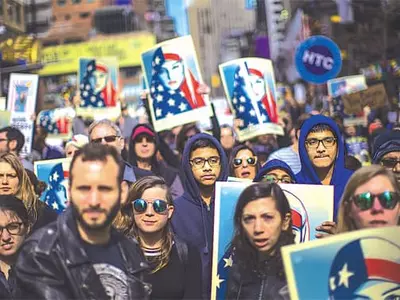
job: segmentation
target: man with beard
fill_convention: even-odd
[[[71,206],[54,222],[33,234],[20,251],[16,266],[17,287],[21,293],[21,298],[34,299],[127,299],[147,299],[151,288],[141,280],[143,274],[148,268],[137,241],[127,238],[114,230],[112,223],[120,208],[122,199],[126,199],[127,183],[123,181],[123,173],[120,155],[114,147],[98,144],[88,144],[83,147],[79,153],[75,155],[70,165],[69,188],[70,202]]]

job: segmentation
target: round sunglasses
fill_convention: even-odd
[[[385,191],[385,192],[378,194],[373,194],[369,192],[363,193],[358,195],[354,195],[352,198],[353,201],[358,208],[363,211],[371,209],[374,203],[375,198],[379,198],[378,199],[380,203],[383,208],[391,210],[395,208],[399,200],[400,195],[398,193],[389,191]]]
[[[234,167],[238,167],[242,165],[244,161],[246,161],[248,165],[255,165],[257,161],[257,158],[255,157],[249,157],[245,159],[241,158],[235,158],[233,161],[233,163]]]
[[[145,213],[147,210],[148,205],[152,205],[153,209],[156,213],[160,214],[164,213],[167,209],[168,207],[168,203],[164,200],[162,200],[158,199],[151,202],[149,202],[143,199],[137,199],[133,201],[133,207],[136,213]]]

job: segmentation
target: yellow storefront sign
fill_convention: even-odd
[[[39,72],[39,75],[43,76],[58,75],[78,72],[78,62],[80,57],[117,57],[120,67],[127,67],[140,66],[141,62],[141,53],[156,45],[156,38],[152,33],[139,33],[119,35],[108,36],[101,39],[96,39],[81,43],[56,46],[51,46],[43,48],[42,53],[42,62],[44,66]]]

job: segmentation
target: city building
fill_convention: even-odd
[[[25,5],[26,27],[26,32],[33,34],[40,38],[40,37],[45,36],[50,27],[52,18],[52,0],[25,0]]]

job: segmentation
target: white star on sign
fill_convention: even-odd
[[[157,108],[156,111],[156,116],[159,117],[162,115],[162,110],[159,108]]]
[[[223,259],[225,263],[225,264],[224,268],[231,267],[233,266],[233,262],[232,255],[227,259]]]
[[[161,92],[164,91],[163,86],[162,85],[158,85],[157,90]]]
[[[89,70],[87,71],[91,71],[92,69],[92,65],[89,65],[87,69]]]
[[[155,63],[157,66],[160,62],[160,59],[157,55],[155,59]]]
[[[171,97],[168,101],[168,105],[170,106],[174,106],[175,104],[175,99],[174,101]]]
[[[246,100],[244,96],[241,96],[239,99],[241,103],[245,103],[246,101]]]
[[[185,97],[185,95],[183,91],[181,91],[180,94],[182,97]]]
[[[249,113],[251,116],[255,116],[256,114],[255,110],[253,109],[249,111]]]
[[[237,104],[237,98],[233,98],[232,102],[234,103],[232,104]]]
[[[87,97],[88,96],[88,92],[86,91],[84,91],[83,94],[84,97]]]
[[[88,90],[90,90],[90,85],[88,85],[90,84],[86,85],[85,89]]]
[[[216,286],[219,290],[220,287],[220,284],[225,281],[224,279],[220,279],[219,274],[216,275],[216,281],[215,279],[216,285]]]
[[[182,103],[179,105],[179,109],[182,111],[186,110],[187,106],[186,104]]]
[[[175,90],[169,90],[169,92],[172,96],[173,95],[175,94]]]
[[[347,289],[349,286],[349,278],[355,274],[351,272],[348,269],[347,262],[339,272],[338,272],[340,279],[339,277],[339,281],[338,286],[344,285]]]
[[[104,106],[103,105],[103,103],[102,102],[98,102],[97,106],[100,107]]]
[[[329,283],[330,287],[330,290],[335,291],[336,289],[335,281],[335,277],[330,277]]]
[[[264,114],[262,114],[261,117],[262,122],[265,122],[267,119],[266,115]]]
[[[58,210],[58,208],[59,208],[57,203],[55,202],[53,202],[52,206],[54,210]]]
[[[60,176],[58,175],[57,171],[53,174],[53,178],[56,182]]]
[[[155,87],[153,85],[151,88],[151,93],[155,93]]]
[[[166,118],[169,118],[173,116],[173,114],[169,112],[168,114],[167,112]]]
[[[239,105],[239,112],[243,113],[245,111],[245,107],[241,105],[240,107]]]
[[[95,102],[96,101],[96,97],[94,96],[93,96],[90,98],[91,102]]]
[[[158,94],[156,98],[157,102],[161,102],[163,99],[162,95],[160,94]]]

